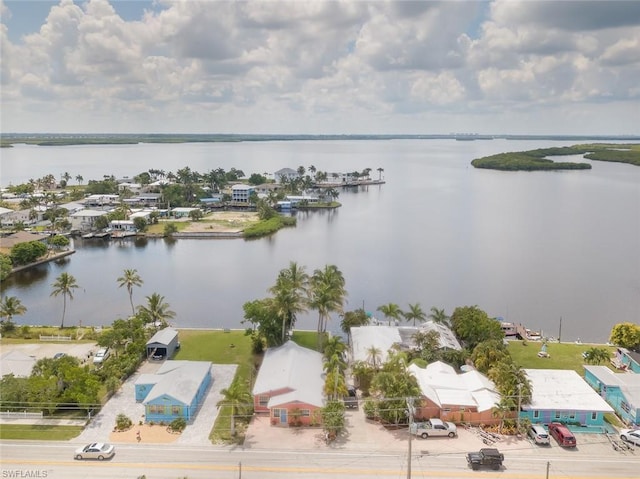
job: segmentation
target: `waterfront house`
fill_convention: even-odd
[[[618,368],[640,374],[640,353],[620,347],[615,350],[615,363]]]
[[[97,218],[108,214],[107,211],[90,209],[83,209],[72,214],[68,217],[71,224],[71,229],[74,229],[82,231],[89,231],[95,229],[94,225]]]
[[[274,172],[274,178],[277,183],[282,183],[290,180],[295,179],[300,177],[299,173],[295,170],[291,168],[283,168]]]
[[[1,227],[12,228],[18,224],[21,224],[26,227],[32,226],[43,220],[44,214],[47,208],[41,207],[35,207],[33,208],[23,209],[15,211],[11,210],[0,218]]]
[[[178,331],[172,328],[168,327],[157,331],[154,335],[146,344],[146,354],[148,358],[161,359],[170,359],[180,347],[178,337]]]
[[[446,325],[428,321],[419,326],[395,326],[378,324],[355,327],[350,328],[351,342],[351,352],[353,361],[371,362],[370,352],[373,347],[381,353],[378,359],[381,364],[387,360],[389,350],[396,348],[403,350],[415,349],[416,345],[413,337],[417,332],[434,331],[438,333],[439,345],[441,349],[449,349],[460,350],[461,346],[452,331]]]
[[[612,408],[597,392],[593,390],[585,380],[573,370],[525,369],[526,374],[531,384],[532,394],[530,403],[521,406],[520,417],[527,418],[534,424],[547,424],[553,422],[559,422],[569,425],[592,426],[604,427],[604,414],[614,412]]]
[[[474,369],[459,373],[451,366],[440,361],[436,361],[423,368],[413,364],[408,367],[408,371],[416,377],[421,391],[421,400],[415,404],[415,419],[439,418],[445,421],[458,422],[467,422],[473,424],[491,424],[500,419],[493,416],[493,409],[500,401],[500,396],[496,391],[495,384],[480,372]]]
[[[585,380],[615,411],[617,415],[622,421],[630,426],[640,426],[640,374],[629,372],[616,373],[606,366],[599,366],[585,365]]]
[[[189,207],[177,207],[171,209],[171,215],[175,218],[188,218],[191,212],[194,211],[199,210],[199,208]]]
[[[119,195],[109,194],[94,194],[84,198],[83,202],[86,207],[110,207],[119,204]]]
[[[325,398],[323,390],[324,384],[323,357],[321,353],[298,345],[292,341],[288,341],[280,347],[267,348],[252,391],[254,398],[254,409],[256,413],[269,414],[272,425],[284,426],[291,425],[305,425],[321,423],[320,410],[324,406]]]
[[[250,199],[251,195],[255,190],[254,186],[243,184],[234,184],[231,189],[232,202],[240,203],[244,203],[248,204]]]
[[[195,416],[199,407],[203,402],[212,379],[211,374],[211,363],[204,361],[183,361],[169,360],[164,362],[155,374],[141,374],[135,382],[135,400],[144,404],[145,412],[144,418],[146,423],[152,422],[156,423],[163,422],[168,424],[175,419],[181,417],[190,422]]]

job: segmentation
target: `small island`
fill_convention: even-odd
[[[507,171],[576,170],[591,169],[591,164],[587,163],[565,162],[555,162],[547,157],[556,156],[582,155],[584,159],[617,162],[640,166],[640,144],[604,144],[586,144],[567,147],[558,147],[539,149],[521,152],[508,152],[475,159],[470,163],[476,168],[480,168]]]

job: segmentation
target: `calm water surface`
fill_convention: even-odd
[[[64,172],[98,180],[104,175],[132,176],[152,168],[175,171],[185,166],[203,173],[219,167],[240,169],[247,173],[271,173],[283,167],[315,166],[318,170],[343,172],[371,168],[373,177],[381,167],[386,185],[341,191],[338,210],[298,214],[298,226],[259,240],[132,240],[104,242],[76,240],[77,253],[65,260],[12,276],[2,287],[2,294],[17,296],[29,311],[15,320],[21,324],[60,324],[63,298],[50,296],[52,283],[62,271],[74,275],[80,287],[67,307],[66,324],[102,325],[131,313],[127,291],[116,284],[125,268],[137,269],[145,284],[134,290],[134,303],[141,304],[153,292],[161,293],[177,314],[176,327],[242,327],[243,303],[265,297],[279,270],[295,260],[309,271],[335,263],[345,275],[349,295],[347,309],[362,307],[374,313],[379,305],[394,302],[404,309],[418,301],[426,311],[433,305],[450,313],[456,306],[477,305],[492,316],[502,316],[557,338],[562,317],[562,340],[605,341],[612,326],[621,321],[640,321],[640,167],[595,162],[590,171],[513,173],[477,170],[469,165],[472,159],[494,153],[574,144],[570,142],[536,141],[373,140],[369,141],[307,141],[106,146],[39,147],[23,146],[2,150],[1,185],[16,184],[51,173],[58,177]],[[297,327],[315,328],[316,312],[300,316]]]

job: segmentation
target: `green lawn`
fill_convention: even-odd
[[[0,440],[13,440],[17,439],[24,440],[44,440],[65,441],[76,437],[83,431],[83,427],[79,426],[58,426],[36,425],[2,425],[0,428]]]
[[[215,364],[237,364],[238,367],[234,381],[245,381],[251,389],[260,365],[261,357],[252,355],[251,342],[244,330],[231,330],[227,332],[223,330],[180,330],[179,335],[181,347],[174,359],[179,360],[189,360],[210,361]],[[250,417],[243,420],[236,420],[237,437],[232,438],[230,434],[230,408],[224,407],[221,410],[210,434],[210,439],[214,442],[231,442],[242,443]],[[317,337],[315,332],[302,332],[296,331],[293,335],[293,340],[300,345],[312,349],[316,349],[317,343]]]
[[[576,371],[580,376],[584,376],[584,361],[582,357],[582,353],[595,346],[590,345],[569,343],[555,343],[549,342],[547,345],[547,353],[551,356],[548,358],[541,358],[536,355],[541,351],[542,342],[529,341],[525,343],[522,341],[509,341],[509,352],[516,363],[521,367],[527,369],[567,369]],[[613,355],[616,347],[610,346],[602,345],[595,347],[606,349]],[[608,363],[603,365],[611,366]]]

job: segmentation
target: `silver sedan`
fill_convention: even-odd
[[[106,443],[92,443],[80,448],[75,451],[74,458],[78,460],[87,459],[95,459],[102,460],[110,458],[114,456],[115,452],[115,448],[113,445]]]

